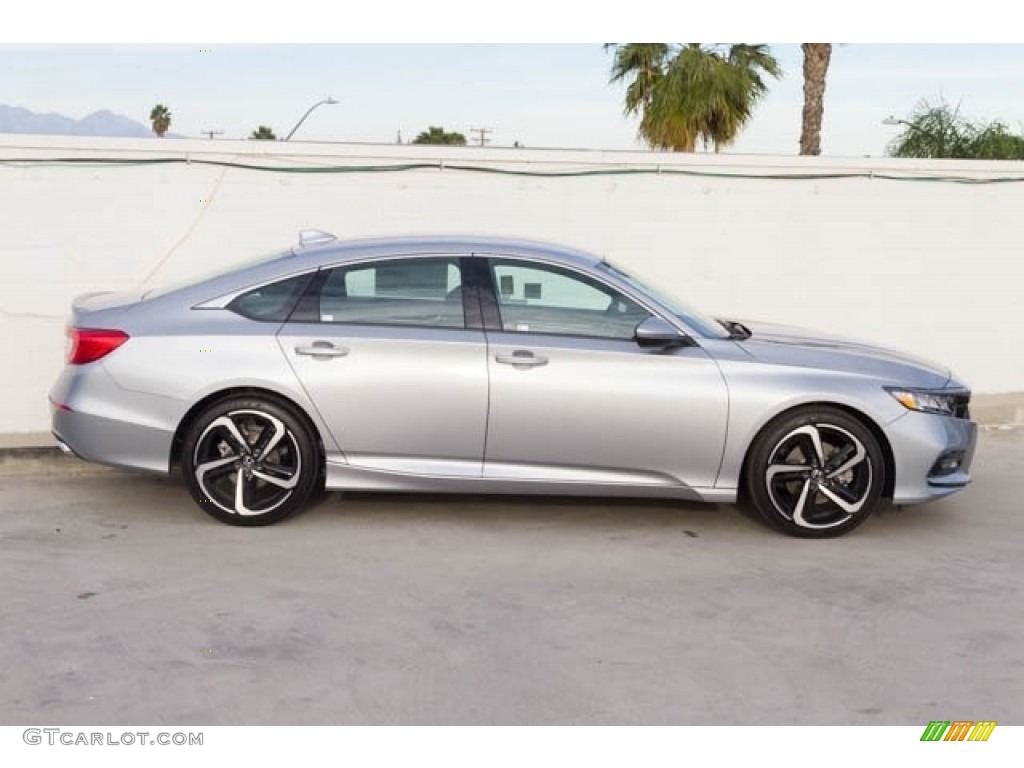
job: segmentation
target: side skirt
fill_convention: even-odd
[[[430,493],[458,493],[481,494],[599,496],[650,498],[668,498],[729,504],[736,501],[736,489],[696,488],[658,484],[606,483],[517,479],[498,479],[475,477],[411,474],[354,467],[328,461],[326,465],[326,489],[334,490]]]

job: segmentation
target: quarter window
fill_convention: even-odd
[[[628,297],[600,283],[573,272],[552,266],[495,261],[491,265],[503,330],[509,332],[586,336],[617,339],[632,339],[637,325],[651,315],[646,310]]]
[[[462,278],[458,260],[439,258],[414,258],[333,268],[323,283],[319,295],[314,322],[334,323],[465,328],[462,298]]]
[[[238,296],[228,305],[229,309],[251,320],[281,322],[286,319],[311,278],[311,274],[303,274],[254,289]]]

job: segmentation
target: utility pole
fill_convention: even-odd
[[[481,147],[482,147],[491,142],[487,135],[493,132],[493,129],[487,128],[469,128],[470,133],[477,133],[476,143]]]
[[[199,132],[206,136],[211,140],[216,136],[223,135],[224,132],[221,130],[215,130],[205,129]]]

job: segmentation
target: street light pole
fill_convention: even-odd
[[[882,124],[893,126],[902,125],[915,132],[926,140],[933,142],[934,152],[926,156],[942,158],[946,156],[947,134],[945,129],[940,126],[938,130],[931,130],[923,128],[915,122],[899,119],[891,115],[889,117],[882,120]]]
[[[284,141],[288,141],[303,123],[316,108],[324,104],[338,104],[337,100],[330,97],[317,102],[310,107],[284,139]]]
[[[920,127],[913,123],[905,120],[899,119],[891,115],[890,116],[882,120],[882,124],[892,126],[901,125],[905,125],[914,130],[921,130]]]

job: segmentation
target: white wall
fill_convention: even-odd
[[[0,136],[0,342],[6,356],[0,386],[0,433],[48,430],[47,392],[62,365],[64,320],[71,298],[81,292],[161,283],[290,245],[300,227],[326,228],[342,237],[433,232],[508,234],[569,244],[598,252],[645,276],[664,281],[689,302],[715,313],[823,328],[909,350],[950,364],[980,392],[1024,391],[1021,213],[1024,208],[1024,183],[964,184],[880,179],[879,174],[1024,178],[1024,163],[857,160],[554,150],[545,151],[372,145]],[[778,180],[661,174],[547,178],[507,176],[451,170],[453,164],[543,172],[640,168],[728,174],[872,174],[872,178]],[[433,168],[392,173],[295,174],[198,165],[198,160],[220,160],[294,167],[389,165],[427,161]],[[129,166],[10,164],[11,159],[188,157],[190,164]]]

